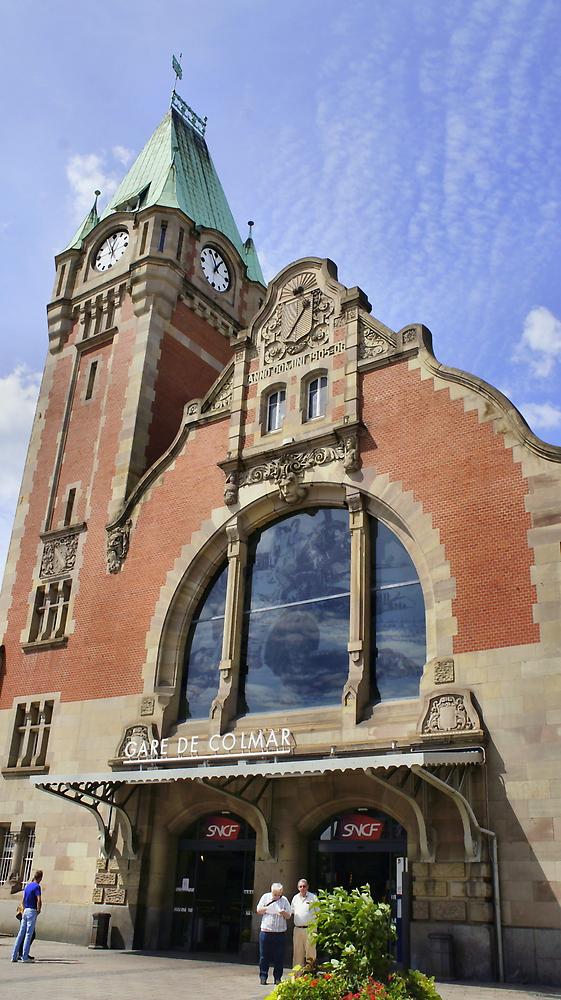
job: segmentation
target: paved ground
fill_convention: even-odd
[[[0,977],[1,995],[19,1000],[120,1000],[137,997],[149,1000],[261,1000],[271,991],[259,985],[257,968],[250,966],[192,959],[176,953],[159,953],[155,954],[94,950],[74,945],[36,940],[32,949],[35,959],[34,964],[10,963],[13,939],[0,937]],[[437,984],[443,1000],[534,1000],[538,997],[561,998],[561,988],[482,984]]]

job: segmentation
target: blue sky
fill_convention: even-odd
[[[199,115],[208,116],[207,141],[242,236],[249,218],[255,220],[254,237],[267,279],[293,260],[310,254],[330,257],[338,264],[340,281],[365,289],[377,317],[393,329],[418,321],[430,327],[438,360],[479,375],[509,396],[541,438],[561,445],[561,128],[561,4],[556,0],[311,0],[102,0],[93,5],[67,1],[3,0],[2,133],[9,152],[0,165],[0,337],[0,561],[5,552],[47,339],[44,309],[52,289],[54,255],[67,244],[100,187],[103,205],[168,108],[173,79],[171,56],[182,52],[183,78],[177,90]]]

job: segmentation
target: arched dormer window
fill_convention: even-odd
[[[320,707],[340,704],[349,669],[350,590],[351,586],[349,513],[343,508],[309,508],[287,516],[253,533],[249,540],[241,637],[241,656],[238,695],[238,714]],[[424,602],[419,578],[411,559],[400,540],[386,525],[370,516],[369,532],[370,558],[370,698],[371,702],[416,697],[426,656]],[[221,657],[227,570],[222,571],[204,595],[190,630],[186,649],[181,718],[206,718],[218,688],[218,667]]]
[[[325,415],[327,399],[327,390],[328,380],[327,375],[320,375],[310,380],[307,386],[306,399],[306,420],[310,420]]]
[[[284,420],[286,400],[286,389],[279,387],[269,394],[266,399],[266,404],[265,427],[267,433],[281,428]]]

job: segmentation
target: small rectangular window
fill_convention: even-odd
[[[86,388],[85,399],[88,400],[92,397],[95,381],[98,363],[97,359],[96,361],[92,362],[88,375],[88,379]]]
[[[76,488],[69,489],[69,491],[65,509],[64,522],[64,526],[71,524],[73,514],[76,495]]]
[[[60,269],[59,275],[59,279],[57,285],[56,296],[58,297],[61,293],[62,288],[66,269],[66,264],[63,264]]]
[[[115,312],[115,301],[113,293],[109,293],[107,301],[106,319],[106,323],[105,328],[109,329],[113,326],[114,322]]]
[[[59,580],[48,585],[39,587],[36,592],[32,625],[30,633],[29,642],[47,641],[64,637],[70,597],[71,581],[67,580]]]
[[[8,762],[8,767],[41,767],[45,764],[54,704],[52,700],[43,703],[35,702],[17,705],[16,717]]]
[[[84,312],[83,337],[82,339],[87,339],[90,334],[91,325],[92,321],[92,304],[90,299],[85,303]]]
[[[145,251],[148,233],[148,228],[149,224],[147,221],[143,226],[140,246],[139,255],[142,256]]]
[[[35,844],[35,828],[29,828],[28,831],[22,864],[22,873],[21,878],[24,883],[30,881],[31,877]]]
[[[0,858],[0,884],[6,883],[12,871],[12,865],[16,843],[16,834],[10,832],[10,830],[3,828],[3,835],[2,852]]]
[[[286,393],[286,389],[279,389],[269,395],[267,403],[266,428],[267,432],[273,431],[281,428],[284,418],[285,411]]]
[[[163,252],[165,245],[167,229],[167,222],[162,222],[160,229],[160,234],[158,248],[158,252]]]
[[[327,376],[321,376],[312,380],[308,385],[307,402],[307,418],[308,420],[325,415],[327,396]]]
[[[179,232],[177,248],[176,254],[176,258],[179,262],[181,258],[184,236],[184,229],[180,228]]]

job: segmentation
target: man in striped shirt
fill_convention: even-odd
[[[282,977],[286,930],[287,921],[291,918],[291,909],[289,901],[283,894],[283,885],[275,882],[271,886],[271,891],[262,896],[257,906],[257,913],[262,916],[260,932],[260,983],[266,986],[269,968],[272,964],[275,985],[280,983]]]

